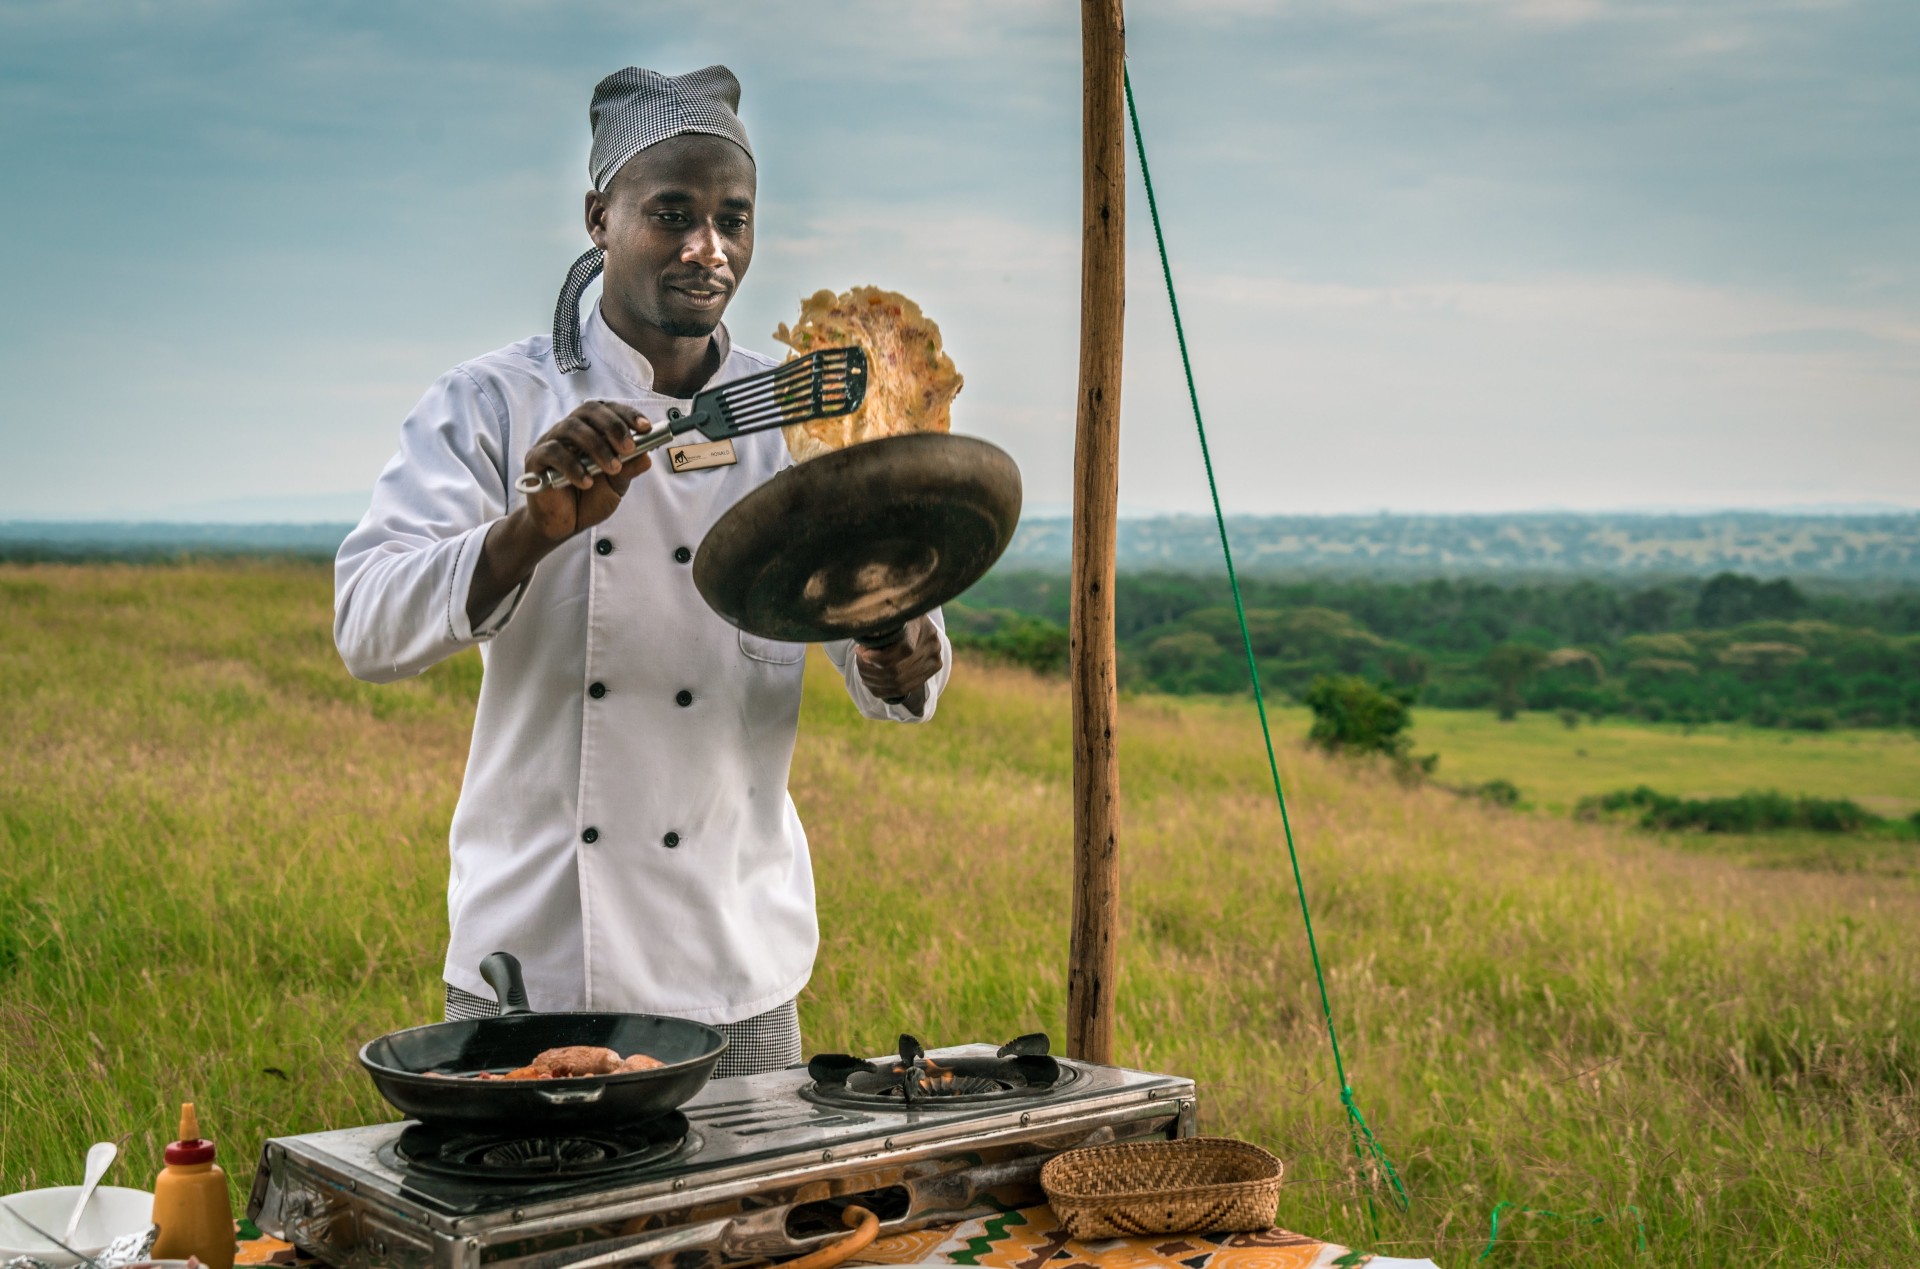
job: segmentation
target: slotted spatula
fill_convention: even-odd
[[[818,351],[762,372],[698,394],[684,415],[677,407],[669,410],[666,421],[646,434],[632,433],[637,445],[635,456],[657,449],[694,430],[710,441],[720,441],[768,429],[847,415],[862,404],[867,383],[867,360],[859,346]],[[543,474],[528,473],[515,482],[518,490],[529,495],[565,485],[568,479],[551,469]],[[597,475],[600,470],[591,460],[584,460],[585,471]]]

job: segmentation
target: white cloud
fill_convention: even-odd
[[[1302,282],[1284,278],[1217,275],[1204,276],[1192,284],[1196,293],[1255,312],[1377,314],[1463,318],[1515,326],[1559,329],[1700,345],[1803,330],[1852,331],[1867,342],[1899,345],[1910,355],[1920,354],[1920,317],[1906,310],[1816,303],[1772,293],[1712,286],[1668,278],[1607,276],[1539,278],[1510,282],[1459,281],[1369,286]]]
[[[446,365],[544,326],[560,273],[579,246],[586,93],[596,75],[631,60],[675,70],[723,59],[747,81],[746,113],[763,153],[761,248],[731,324],[752,347],[812,289],[871,281],[912,293],[942,325],[967,381],[955,421],[1015,452],[1036,504],[1067,500],[1077,362],[1079,42],[1074,6],[1013,1],[684,7],[645,0],[295,8],[216,3],[0,6],[0,159],[16,177],[0,213],[0,266],[13,301],[0,315],[0,442],[10,466],[59,468],[75,428],[111,452],[83,489],[10,491],[0,518],[92,498],[101,512],[218,496],[254,480],[286,494],[364,487],[389,454],[398,419]],[[1920,128],[1920,83],[1899,55],[1920,7],[1825,0],[1172,0],[1132,7],[1129,31],[1197,367],[1230,506],[1273,511],[1920,499],[1920,215],[1910,139]],[[1122,498],[1135,506],[1196,510],[1206,505],[1144,205],[1134,187]],[[90,359],[84,392],[60,371],[78,348]]]

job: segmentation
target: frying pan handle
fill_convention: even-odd
[[[871,635],[859,637],[855,640],[860,646],[872,649],[879,649],[893,646],[904,638],[904,626],[879,632]],[[885,698],[884,703],[891,706],[904,704],[906,697]]]
[[[501,1005],[501,1017],[532,1012],[525,990],[520,963],[512,954],[502,951],[496,951],[483,959],[479,966],[479,973],[494,991]]]

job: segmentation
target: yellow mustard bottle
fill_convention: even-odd
[[[232,1269],[237,1249],[227,1178],[215,1161],[215,1142],[201,1137],[195,1106],[186,1102],[181,1109],[178,1139],[164,1148],[165,1165],[155,1183],[152,1220],[160,1229],[151,1254],[155,1260],[196,1258],[210,1269]]]

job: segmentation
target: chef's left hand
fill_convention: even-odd
[[[939,670],[942,664],[939,635],[930,618],[921,615],[907,624],[899,641],[883,648],[870,648],[855,644],[858,673],[867,689],[883,700],[905,699],[905,704],[916,713],[923,707],[925,699],[924,686]]]

